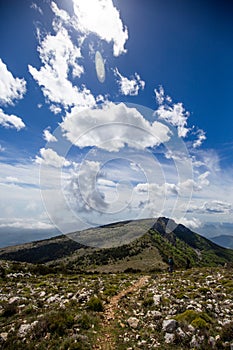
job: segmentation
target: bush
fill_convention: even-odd
[[[93,297],[95,296],[91,297],[89,301],[87,303],[87,308],[92,311],[101,312],[104,310],[103,304],[101,300],[97,297]]]
[[[212,323],[212,319],[204,312],[199,312],[192,310],[186,310],[186,311],[176,316],[175,319],[179,322],[189,324],[191,324],[195,319],[200,318],[206,323]]]
[[[33,330],[34,338],[38,338],[42,337],[47,334],[45,333],[57,334],[61,336],[65,334],[67,331],[67,329],[70,329],[74,323],[74,318],[72,314],[71,315],[68,311],[62,310],[58,310],[60,311],[53,311],[48,314],[47,314],[42,318],[39,321],[39,322]]]
[[[77,321],[77,323],[80,328],[84,330],[86,330],[90,328],[91,328],[92,324],[93,324],[92,319],[87,313],[83,313],[79,318]]]
[[[109,296],[111,297],[117,294],[117,286],[113,286],[115,285],[111,286],[105,289],[103,293],[105,296]]]
[[[191,325],[195,328],[202,329],[209,328],[209,327],[207,323],[203,318],[199,317],[195,318],[191,323]]]
[[[152,297],[148,297],[145,299],[144,300],[142,304],[144,308],[145,306],[145,308],[148,307],[152,306],[154,303],[154,301]]]

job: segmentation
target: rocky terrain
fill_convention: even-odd
[[[47,273],[46,269],[26,263],[16,263],[1,261],[0,296],[0,349],[62,349],[162,349],[230,349],[233,345],[233,293],[232,268],[217,267],[213,268],[200,267],[187,270],[178,269],[172,275],[165,271],[157,274],[79,274]]]

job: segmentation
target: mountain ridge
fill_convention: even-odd
[[[192,231],[183,225],[177,224],[171,219],[161,217],[157,219],[149,219],[130,221],[126,221],[102,226],[88,231],[90,240],[91,233],[95,232],[98,242],[103,232],[106,239],[106,231],[114,242],[113,237],[118,238],[118,231],[122,241],[123,231],[126,235],[126,242],[123,244],[102,248],[88,247],[74,240],[69,237],[77,237],[77,233],[73,233],[69,235],[63,235],[40,241],[37,241],[13,247],[9,247],[0,249],[0,259],[43,264],[53,268],[61,267],[69,271],[78,271],[119,272],[127,270],[143,271],[156,270],[163,270],[167,268],[167,259],[172,254],[177,268],[184,268],[189,260],[191,266],[212,266],[223,265],[227,263],[233,263],[233,250],[224,248]],[[150,230],[146,229],[148,222],[151,222]],[[80,236],[84,237],[83,230]]]

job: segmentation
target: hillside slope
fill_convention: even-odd
[[[165,218],[160,218],[154,219],[132,221],[117,223],[89,230],[87,234],[94,235],[98,240],[101,235],[106,238],[107,233],[116,242],[123,239],[125,234],[127,243],[119,246],[115,246],[111,248],[93,248],[85,246],[73,240],[66,236],[60,236],[46,240],[31,243],[18,246],[5,248],[0,250],[0,259],[30,262],[35,263],[45,263],[49,266],[55,268],[60,268],[70,271],[87,271],[110,272],[135,271],[153,271],[166,269],[168,257],[172,254],[176,268],[185,267],[188,259],[191,266],[210,266],[223,265],[226,263],[233,263],[233,250],[223,248],[183,226],[184,225],[178,225],[172,220]],[[145,228],[151,223],[151,227],[149,231]],[[72,233],[73,238],[78,233]],[[80,234],[84,237],[84,231]],[[132,240],[134,236],[136,239]]]

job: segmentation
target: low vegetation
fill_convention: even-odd
[[[41,274],[37,271],[32,271],[32,265],[25,263],[14,263],[1,261],[0,265],[4,272],[0,279],[0,343],[1,349],[22,349],[26,350],[37,349],[98,349],[99,339],[106,336],[106,330],[103,326],[106,311],[111,300],[123,290],[126,290],[142,276],[138,273],[118,274],[65,274],[61,272]],[[232,268],[200,268],[186,270],[178,270],[171,274],[164,272],[149,274],[147,281],[143,286],[130,292],[123,294],[114,310],[114,318],[109,321],[108,327],[109,337],[114,340],[114,349],[181,349],[187,348],[202,349],[229,349],[233,341],[233,313]]]

